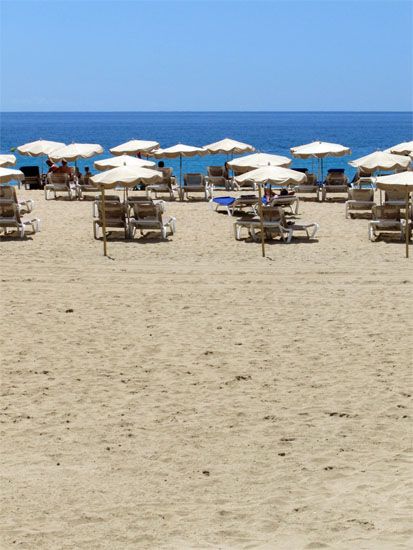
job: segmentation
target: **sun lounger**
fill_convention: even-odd
[[[91,176],[87,177],[83,175],[80,179],[78,183],[77,189],[79,198],[82,199],[85,194],[90,193],[99,193],[101,190],[101,188],[95,185],[91,181]]]
[[[154,193],[156,199],[158,197],[158,193],[164,193],[168,194],[171,200],[175,200],[176,196],[177,189],[176,180],[172,173],[172,168],[158,168],[158,171],[162,171],[163,177],[162,182],[155,184],[151,184],[146,186],[146,194],[148,198],[151,198],[152,193]]]
[[[319,224],[312,222],[291,223],[286,220],[284,210],[280,207],[265,206],[262,211],[263,215],[263,225],[266,237],[272,237],[274,233],[280,236],[284,242],[290,243],[295,232],[305,232],[308,239],[314,238],[319,228]],[[241,229],[246,228],[253,240],[258,242],[260,238],[256,233],[261,231],[261,223],[258,216],[250,220],[237,220],[234,224],[234,233],[236,240],[240,240]]]
[[[349,200],[346,201],[345,206],[345,217],[348,218],[352,216],[352,212],[363,212],[367,211],[371,212],[372,208],[375,206],[374,197],[374,189],[368,189],[352,188],[348,190],[349,196]]]
[[[207,166],[208,179],[208,183],[212,189],[220,187],[226,189],[232,189],[231,181],[226,177],[225,167],[219,166]]]
[[[398,206],[404,208],[406,199],[405,197],[405,193],[402,189],[401,191],[397,190],[387,190],[385,193],[384,201],[384,205],[389,205]]]
[[[0,230],[1,228],[6,236],[8,233],[8,227],[18,231],[20,238],[24,238],[26,227],[30,227],[33,233],[40,231],[40,220],[36,218],[29,220],[23,219],[20,214],[18,203],[11,199],[0,199]]]
[[[128,223],[127,210],[126,205],[120,202],[119,197],[116,198],[119,200],[106,200],[105,196],[105,225],[107,229],[112,228],[119,228],[124,230],[125,239],[130,236],[130,227]],[[93,222],[94,239],[98,239],[98,229],[103,227],[103,203],[101,200],[97,200],[97,218]]]
[[[45,199],[48,200],[50,193],[53,193],[55,200],[57,197],[57,193],[67,193],[70,200],[80,197],[79,186],[74,182],[69,180],[69,174],[57,174],[49,173],[47,176],[47,183],[44,187]]]
[[[33,210],[34,205],[34,201],[31,199],[18,199],[16,191],[15,186],[3,185],[5,186],[0,186],[0,199],[11,200],[17,204],[20,214],[24,214],[29,213]]]
[[[373,219],[369,222],[368,228],[369,238],[372,241],[378,240],[381,234],[398,234],[402,240],[403,239],[405,227],[405,221],[401,220],[400,209],[398,206],[390,205],[384,205],[380,206],[374,206],[372,210],[372,215]]]
[[[306,174],[307,179],[305,183],[297,185],[293,188],[296,193],[304,194],[311,193],[315,193],[318,201],[320,197],[321,188],[318,184],[316,175],[312,173],[308,173],[308,169],[298,168],[299,169],[294,168],[294,170],[301,172]]]
[[[329,169],[327,176],[322,186],[321,195],[321,200],[324,201],[326,200],[328,194],[344,193],[348,194],[348,179],[344,172],[344,169]]]
[[[179,189],[179,197],[181,201],[185,198],[189,199],[189,194],[196,193],[203,193],[205,200],[212,198],[212,191],[208,183],[206,177],[199,173],[188,173],[184,175],[184,180],[183,184]]]
[[[24,185],[27,190],[32,189],[42,189],[42,181],[39,168],[38,166],[23,166],[19,168],[19,169],[25,176],[21,183]]]
[[[251,195],[242,195],[239,197],[216,197],[210,200],[210,204],[211,208],[216,210],[217,212],[221,207],[226,209],[228,215],[233,216],[236,211],[250,210],[254,211],[254,207],[258,204],[259,196]]]
[[[169,234],[173,235],[176,231],[176,219],[173,217],[167,217],[163,215],[162,205],[145,203],[141,201],[135,201],[132,205],[132,217],[130,218],[131,236],[133,237],[136,230],[140,231],[141,235],[144,235],[144,231],[152,232],[155,231],[159,231],[161,235],[162,239],[166,239]]]
[[[278,206],[286,208],[286,207],[290,208],[292,214],[297,215],[299,210],[299,200],[298,196],[294,195],[280,195],[282,196],[277,196],[272,199],[269,206]]]
[[[96,195],[94,200],[92,209],[93,215],[93,217],[98,218],[99,216],[99,205],[101,201],[101,195]],[[105,205],[108,201],[110,203],[114,203],[115,202],[120,204],[121,202],[120,197],[117,195],[109,195],[105,194]]]

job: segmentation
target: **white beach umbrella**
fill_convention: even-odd
[[[385,152],[397,154],[402,155],[413,155],[413,141],[408,141],[410,142],[403,142],[399,144],[393,146],[385,150]]]
[[[105,189],[111,189],[120,186],[127,188],[135,186],[138,183],[157,183],[162,181],[162,175],[159,171],[141,167],[121,166],[108,170],[107,170],[90,178],[94,184],[101,188],[102,206],[102,221],[103,243],[104,256],[107,256],[106,224],[105,209]]]
[[[409,255],[409,233],[410,235],[409,226],[409,196],[413,191],[413,171],[406,171],[390,175],[378,177],[376,180],[377,188],[384,190],[400,190],[405,192],[405,209],[406,231],[405,235],[406,243],[406,259]]]
[[[98,170],[105,170],[122,166],[137,167],[151,167],[155,165],[155,163],[146,159],[141,159],[137,157],[133,157],[128,155],[121,155],[112,157],[94,162],[94,167]]]
[[[269,165],[250,171],[234,178],[238,184],[248,180],[253,181],[259,185],[264,185],[268,183],[276,185],[281,185],[285,186],[302,183],[306,180],[306,176],[304,173],[282,167]]]
[[[8,168],[0,167],[0,183],[7,183],[11,181],[24,179],[24,173],[19,170],[12,169]]]
[[[255,151],[255,148],[251,145],[244,143],[229,138],[225,138],[221,140],[204,146],[204,148],[211,154],[240,154]]]
[[[411,161],[410,157],[389,153],[382,151],[377,151],[355,160],[349,162],[350,165],[356,168],[360,168],[372,172],[379,170],[386,170],[407,169]]]
[[[63,160],[68,161],[76,161],[81,158],[89,158],[99,154],[103,153],[103,149],[101,145],[97,144],[81,143],[74,143],[62,147],[54,151],[49,155],[52,161],[59,161]]]
[[[201,147],[192,146],[179,143],[175,145],[168,148],[163,149],[159,149],[148,154],[157,158],[180,158],[180,184],[182,185],[182,157],[205,156],[208,152],[207,150]]]
[[[247,171],[266,166],[271,166],[286,167],[290,165],[292,161],[287,157],[273,154],[263,153],[256,153],[246,156],[237,158],[232,160],[233,161],[228,162],[228,166],[232,169]]]
[[[65,143],[52,141],[42,140],[38,140],[17,147],[17,151],[22,155],[26,155],[31,157],[44,156],[48,156],[55,150],[65,146]]]
[[[110,149],[110,152],[114,155],[121,155],[125,154],[129,155],[141,153],[147,153],[155,150],[159,148],[159,143],[155,141],[139,140],[131,140]]]
[[[235,178],[236,183],[241,183],[247,180],[253,181],[258,185],[259,195],[259,199],[258,203],[259,209],[261,228],[261,236],[262,254],[265,258],[265,246],[263,220],[262,203],[262,185],[269,184],[280,184],[286,186],[295,183],[303,183],[306,179],[306,174],[278,166],[267,165],[267,166],[250,171]]]
[[[16,159],[15,155],[5,154],[0,154],[0,167],[5,167],[12,166],[16,164]]]
[[[318,175],[323,181],[323,159],[327,157],[339,157],[349,155],[351,154],[351,149],[340,144],[318,141],[303,145],[292,147],[290,150],[294,157],[304,159],[317,158],[319,167],[318,170]]]

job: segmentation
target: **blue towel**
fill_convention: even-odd
[[[233,204],[235,200],[235,198],[233,197],[228,196],[224,197],[217,197],[213,199],[213,202],[223,206],[229,206]]]

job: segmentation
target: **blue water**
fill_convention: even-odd
[[[179,142],[200,146],[228,137],[252,144],[260,151],[290,156],[290,147],[318,140],[340,143],[352,148],[352,157],[326,159],[325,167],[344,167],[350,177],[355,172],[347,163],[352,158],[357,158],[378,149],[383,149],[403,141],[413,140],[412,112],[88,112],[52,112],[48,113],[1,113],[0,134],[0,153],[7,153],[13,147],[39,139],[61,141],[66,143],[75,142],[101,143],[106,152],[98,157],[78,162],[79,167],[90,166],[93,172],[93,160],[110,156],[109,148],[131,139],[157,140],[164,148]],[[184,171],[204,171],[209,164],[222,164],[227,157],[209,155],[205,157],[195,157],[184,160]],[[17,165],[40,164],[41,160],[18,155]],[[311,167],[311,161],[294,159],[292,167]],[[168,160],[164,163],[178,171],[178,160]]]

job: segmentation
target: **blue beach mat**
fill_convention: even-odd
[[[228,206],[232,205],[235,201],[236,199],[233,197],[227,196],[223,196],[225,197],[219,197],[213,198],[213,202],[214,202],[222,206]]]

